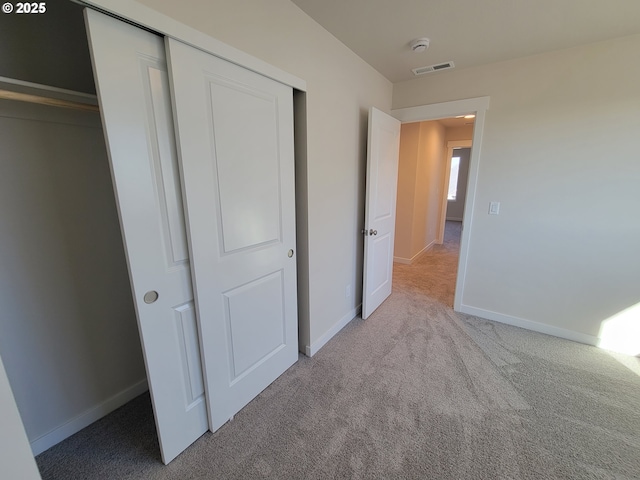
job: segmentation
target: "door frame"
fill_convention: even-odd
[[[446,220],[446,214],[448,207],[448,188],[450,176],[451,164],[454,149],[463,148],[472,148],[472,140],[453,140],[447,142],[446,146],[447,148],[447,152],[445,160],[445,166],[443,182],[443,195],[441,201],[441,208],[438,229],[437,243],[441,245],[444,241],[444,236]],[[466,191],[465,194],[465,198],[464,202],[466,203]],[[463,214],[463,220],[464,218],[464,212]]]
[[[194,47],[289,86],[299,91],[306,92],[306,82],[299,78],[229,45],[161,13],[134,0],[79,0],[78,3],[124,20],[135,25],[177,40]]]
[[[461,242],[454,298],[454,311],[461,311],[467,268],[469,247],[471,240],[471,230],[476,201],[476,192],[481,152],[482,141],[486,112],[489,108],[490,97],[486,96],[459,100],[390,110],[392,115],[403,123],[409,123],[447,118],[467,114],[476,114],[473,135],[465,204],[465,214],[463,218]]]

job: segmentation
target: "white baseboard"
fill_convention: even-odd
[[[359,305],[354,309],[352,310],[344,316],[335,324],[319,339],[310,346],[305,346],[305,353],[308,357],[312,357],[314,355],[332,338],[353,319],[361,313],[361,305]]]
[[[466,305],[460,305],[460,312],[518,327],[558,337],[593,346],[598,346],[599,342],[598,338],[594,336],[554,326],[516,317],[495,312]]]
[[[393,260],[394,263],[407,264],[411,264],[411,259],[409,259],[402,257],[395,257],[394,255]]]
[[[394,256],[393,260],[395,263],[406,264],[411,264],[428,251],[436,244],[436,239],[435,239],[426,246],[419,252],[410,259],[409,259],[402,257],[396,257]]]
[[[145,379],[118,393],[47,433],[30,442],[34,456],[41,453],[74,434],[91,424],[148,390],[147,380]]]

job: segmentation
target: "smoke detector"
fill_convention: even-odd
[[[430,42],[430,39],[425,37],[426,38],[419,38],[412,41],[410,45],[411,48],[414,53],[421,53],[427,50],[429,46]]]

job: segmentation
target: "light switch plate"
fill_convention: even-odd
[[[489,207],[489,214],[492,215],[497,215],[499,214],[500,206],[500,202],[495,201],[491,201]]]

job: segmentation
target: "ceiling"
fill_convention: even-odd
[[[468,119],[461,117],[452,117],[450,118],[445,118],[437,120],[445,127],[448,128],[464,127],[465,126],[474,125],[475,119]]]
[[[411,69],[419,67],[453,61],[456,69],[491,63],[590,43],[627,35],[640,33],[640,0],[291,0],[322,26],[393,83],[415,78]],[[429,37],[432,43],[427,51],[417,54],[410,50],[410,41],[420,37]]]

